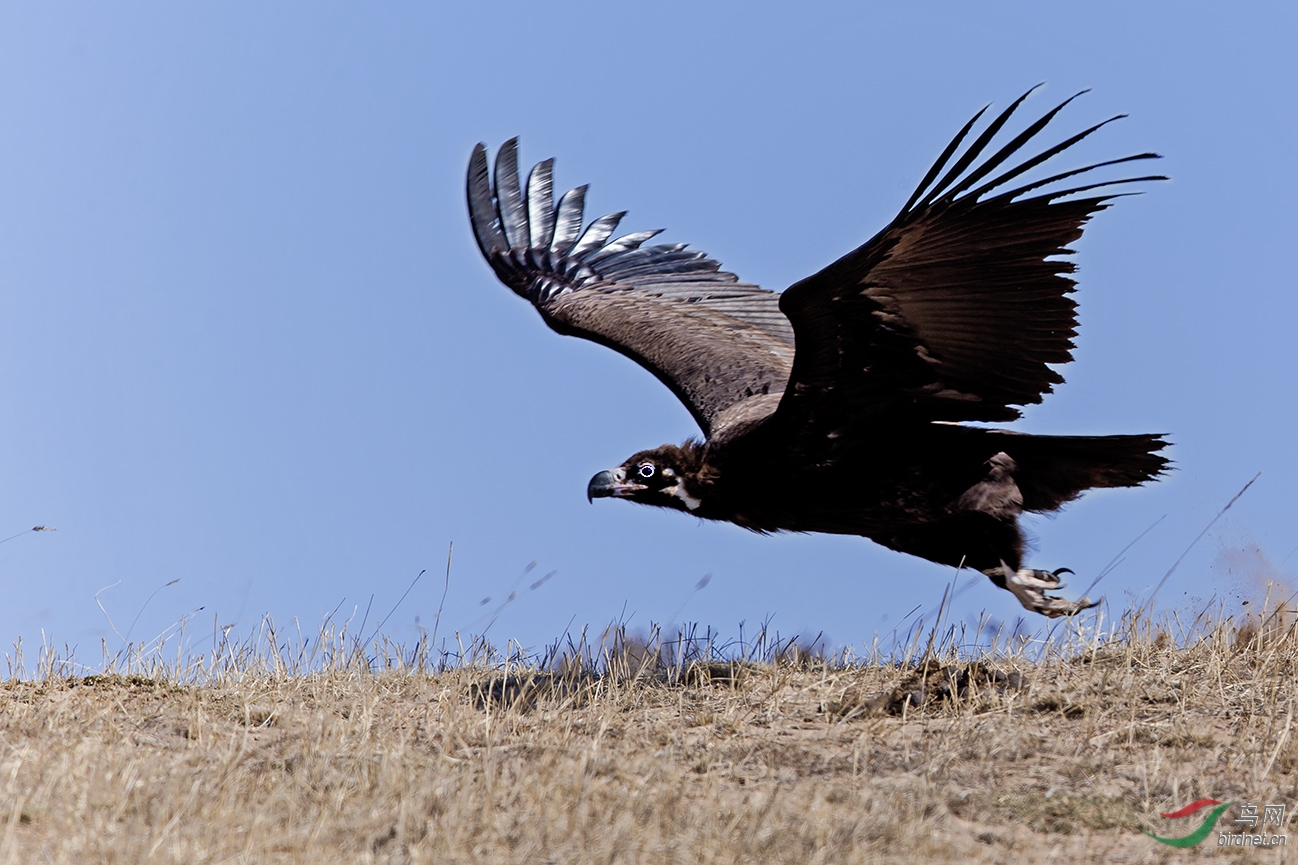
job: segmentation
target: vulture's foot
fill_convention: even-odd
[[[1087,598],[1071,601],[1046,595],[1045,591],[1055,591],[1065,587],[1060,575],[1073,572],[1069,569],[1061,568],[1052,572],[1033,569],[1020,569],[1016,571],[1002,562],[1002,568],[997,575],[1005,580],[1005,588],[1013,593],[1025,609],[1053,618],[1075,614],[1099,604]]]

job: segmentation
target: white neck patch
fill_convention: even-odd
[[[666,492],[682,501],[686,506],[688,510],[693,511],[701,506],[702,501],[688,494],[684,489],[682,483],[678,483],[672,487],[666,488],[662,491]]]

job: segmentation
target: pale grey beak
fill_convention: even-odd
[[[625,470],[620,468],[612,471],[602,471],[598,473],[590,480],[587,490],[588,501],[592,502],[595,497],[624,497],[633,492],[647,489],[644,485],[625,482]]]

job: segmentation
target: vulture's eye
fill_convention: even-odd
[[[655,465],[647,463],[639,466],[638,473],[641,478],[648,479],[653,477],[655,473]]]

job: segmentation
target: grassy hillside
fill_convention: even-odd
[[[0,685],[0,862],[490,862],[545,863],[1180,861],[1219,855],[1280,862],[1286,850],[1217,850],[1215,833],[1200,847],[1175,850],[1141,834],[1185,835],[1207,812],[1177,821],[1157,816],[1199,798],[1287,806],[1284,823],[1298,804],[1298,743],[1291,727],[1298,676],[1298,630],[1280,615],[1248,622],[1131,624],[1102,635],[1060,628],[1054,644],[999,646],[972,663],[950,640],[916,641],[911,658],[829,661],[792,650],[768,652],[762,661],[671,663],[624,646],[586,663],[555,673],[469,661],[439,672],[386,646],[359,654],[334,634],[321,655],[262,640],[173,666],[119,661],[117,673],[68,677],[66,659],[46,657],[38,675]],[[1225,832],[1239,811],[1236,805],[1219,822]]]

